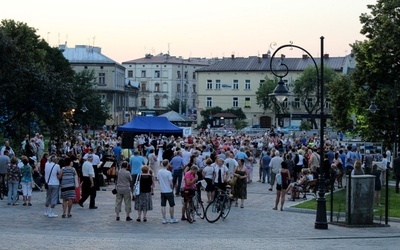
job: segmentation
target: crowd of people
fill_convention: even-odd
[[[159,135],[155,136],[143,134],[135,136],[131,148],[121,148],[122,138],[117,136],[115,132],[111,131],[97,134],[93,137],[78,132],[74,138],[67,138],[58,145],[53,141],[49,141],[48,152],[44,152],[42,135],[37,135],[31,141],[28,137],[22,145],[23,153],[18,159],[7,141],[0,150],[0,173],[3,178],[7,175],[8,205],[19,205],[15,199],[19,183],[22,187],[24,206],[31,206],[32,186],[41,189],[42,185],[46,185],[45,215],[50,218],[58,217],[53,210],[57,204],[62,203],[62,218],[71,218],[73,202],[82,207],[89,198],[89,209],[97,209],[96,202],[97,190],[113,177],[115,184],[115,217],[118,222],[124,201],[127,222],[131,220],[132,206],[137,212],[137,222],[147,222],[147,212],[154,210],[152,200],[156,183],[159,187],[161,200],[162,223],[174,223],[178,222],[174,214],[175,200],[187,189],[204,191],[207,203],[212,202],[218,189],[226,190],[228,184],[237,207],[244,208],[248,185],[259,185],[266,184],[266,192],[276,190],[276,196],[274,210],[284,210],[286,194],[290,194],[289,200],[295,200],[306,183],[314,179],[324,179],[324,185],[340,188],[344,186],[342,180],[346,174],[372,174],[376,176],[376,204],[380,204],[379,190],[384,183],[384,176],[390,167],[391,158],[390,149],[379,156],[366,150],[365,154],[361,154],[359,148],[341,146],[340,142],[333,141],[327,138],[324,142],[324,152],[320,153],[321,145],[318,137],[301,135],[297,139],[289,136],[266,133],[259,135],[234,134],[226,136],[211,133],[185,137]],[[393,166],[400,179],[400,166],[396,167],[396,159]],[[184,206],[182,206],[181,220],[186,220]],[[258,177],[254,175],[255,168],[259,169]],[[206,186],[202,188],[200,180],[204,180]],[[169,217],[166,210],[167,200],[169,207]],[[114,168],[115,173],[110,175],[110,168]],[[371,164],[379,160],[379,164]]]

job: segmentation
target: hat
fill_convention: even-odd
[[[37,160],[36,156],[30,156],[32,157],[28,157],[35,162],[37,161]]]

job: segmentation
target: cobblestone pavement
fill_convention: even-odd
[[[336,249],[344,247],[350,247],[354,250],[359,249],[396,249],[400,235],[400,223],[390,221],[390,227],[348,228],[329,224],[329,230],[320,230],[314,229],[315,213],[299,213],[288,207],[296,203],[287,200],[284,211],[276,211],[272,209],[275,198],[275,192],[268,191],[269,185],[256,182],[248,184],[248,198],[245,204],[245,208],[233,207],[227,218],[212,224],[198,218],[196,222],[192,224],[182,221],[176,224],[161,224],[160,200],[158,186],[156,186],[153,202],[154,211],[148,211],[147,222],[136,222],[136,212],[131,213],[132,221],[126,223],[124,209],[121,215],[121,221],[115,221],[114,207],[115,197],[111,192],[113,185],[106,187],[106,191],[99,191],[97,195],[97,210],[88,210],[88,200],[84,208],[74,205],[72,211],[72,218],[61,218],[61,205],[57,205],[55,209],[58,218],[48,218],[43,216],[45,192],[33,192],[33,207],[17,206],[7,206],[7,200],[0,201],[0,221],[1,225],[0,242],[0,249],[68,249],[115,249],[124,247],[132,249],[186,249],[190,248],[207,249],[287,249],[291,248],[328,249]],[[176,197],[175,218],[181,218],[181,197]]]

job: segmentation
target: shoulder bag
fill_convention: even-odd
[[[140,193],[140,184],[141,174],[138,174],[136,180],[134,187],[133,194],[134,196],[138,196]]]

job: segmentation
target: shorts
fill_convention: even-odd
[[[288,188],[288,184],[287,183],[285,184],[281,184],[283,185],[277,184],[276,186],[276,190],[281,191],[282,190],[286,190]]]
[[[163,207],[167,206],[166,205],[167,200],[170,207],[174,207],[175,205],[173,192],[169,192],[171,193],[161,193],[161,206]]]

